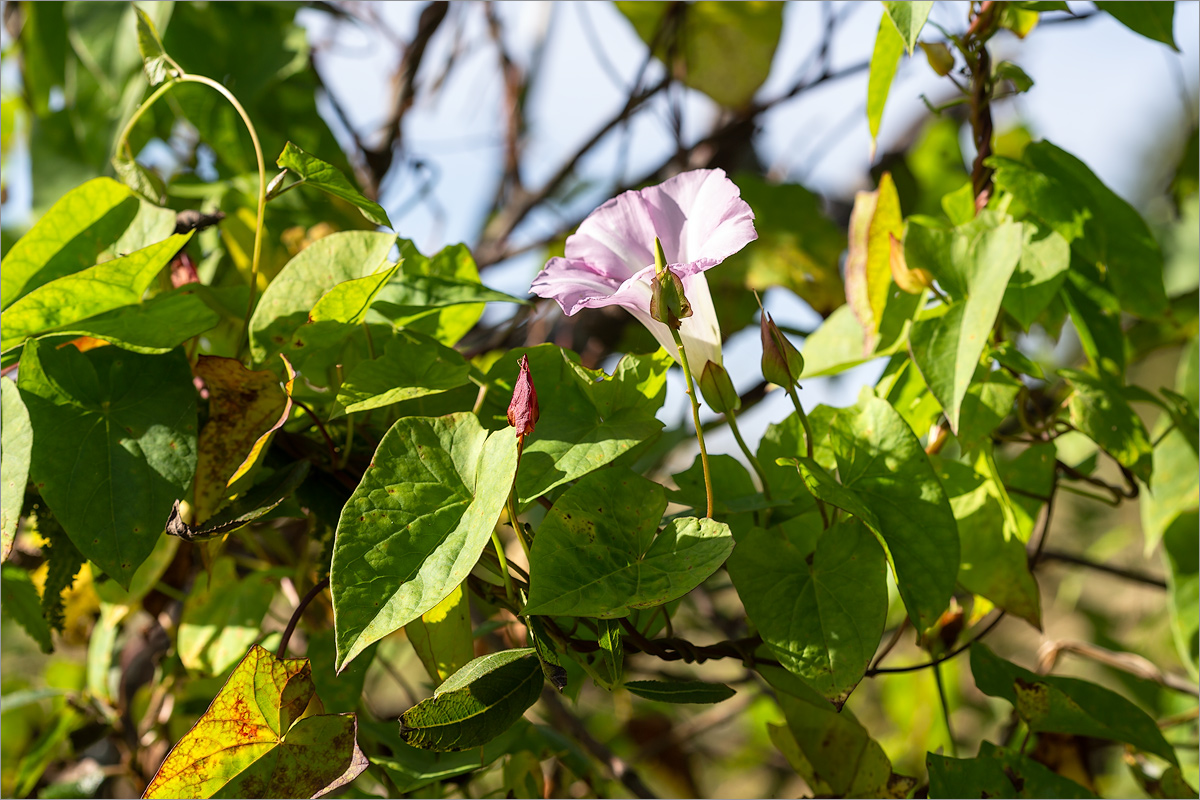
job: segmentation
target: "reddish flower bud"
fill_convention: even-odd
[[[527,356],[522,356],[519,365],[519,373],[508,410],[508,421],[516,430],[516,435],[519,441],[523,441],[524,436],[533,432],[540,415],[536,391],[531,374]]]

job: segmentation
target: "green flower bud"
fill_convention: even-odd
[[[667,325],[677,331],[681,320],[692,315],[692,310],[685,294],[681,278],[667,266],[661,243],[656,236],[655,241],[655,264],[656,274],[651,281],[652,295],[650,310],[651,317]]]
[[[801,354],[782,333],[769,314],[765,310],[761,312],[762,372],[767,381],[785,387],[795,385],[803,371],[804,361]]]
[[[713,410],[723,413],[729,413],[740,408],[741,404],[740,398],[726,370],[720,365],[712,361],[707,361],[699,381],[700,390],[705,401]]]

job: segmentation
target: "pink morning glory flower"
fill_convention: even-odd
[[[604,203],[587,217],[565,242],[565,257],[551,258],[530,286],[533,294],[556,300],[568,316],[582,309],[619,305],[635,316],[673,356],[677,351],[670,329],[650,316],[651,280],[655,274],[654,241],[660,239],[668,265],[680,278],[694,313],[683,320],[679,329],[694,376],[699,378],[708,360],[721,365],[721,335],[704,273],[757,238],[750,207],[740,196],[740,189],[719,169],[689,171],[642,190],[626,192]]]

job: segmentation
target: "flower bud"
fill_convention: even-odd
[[[955,58],[953,54],[945,44],[940,42],[928,43],[919,41],[919,44],[924,51],[931,67],[938,76],[947,76],[955,66]]]
[[[725,413],[733,412],[740,408],[741,404],[740,398],[727,372],[724,367],[710,360],[706,362],[699,381],[700,390],[705,401],[714,411]]]
[[[763,376],[770,382],[782,386],[789,387],[795,384],[803,371],[804,361],[801,354],[782,333],[769,314],[764,309],[761,313],[761,339],[763,351],[761,364]]]
[[[523,441],[524,437],[533,432],[540,415],[536,391],[533,382],[527,356],[523,355],[519,363],[519,373],[508,410],[508,421],[516,430],[516,435],[519,441]]]
[[[652,295],[650,310],[651,317],[675,330],[679,330],[680,320],[692,316],[692,309],[686,297],[681,279],[667,266],[660,240],[655,236],[655,276],[651,279]]]
[[[933,284],[931,273],[921,268],[908,268],[902,243],[898,240],[894,234],[889,233],[890,243],[890,267],[893,279],[897,286],[902,290],[911,294],[918,294]]]

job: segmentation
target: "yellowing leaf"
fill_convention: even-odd
[[[898,194],[890,173],[885,173],[881,176],[878,188],[873,192],[858,192],[851,217],[845,280],[847,301],[864,330],[864,356],[874,350],[892,279],[891,254],[891,238],[902,236],[903,226]]]
[[[356,743],[357,722],[354,714],[302,716],[315,696],[308,659],[279,659],[255,644],[237,666],[207,711],[173,748],[146,789],[144,798],[208,798],[219,794],[232,797],[320,797],[350,782],[366,768],[368,762]]]
[[[474,658],[473,641],[468,598],[460,584],[436,606],[405,626],[406,635],[431,678],[440,684]]]
[[[286,421],[291,410],[290,389],[294,374],[284,358],[289,377],[286,392],[280,388],[278,377],[271,371],[249,371],[236,359],[201,355],[194,370],[204,382],[209,393],[210,416],[199,436],[198,463],[195,484],[195,521],[202,522],[217,512],[224,503],[228,486],[248,471],[259,455],[271,433]]]

